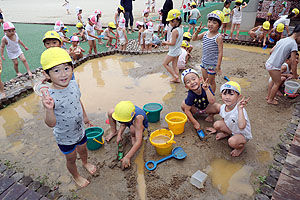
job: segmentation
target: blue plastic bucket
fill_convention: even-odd
[[[160,119],[160,113],[162,109],[163,108],[161,104],[157,103],[148,103],[143,106],[143,110],[146,112],[148,119],[149,122],[151,123],[155,123],[159,121]]]
[[[98,127],[90,127],[85,130],[85,133],[87,137],[87,148],[90,150],[96,150],[100,148],[104,143],[103,137],[102,137],[104,132],[102,128]]]

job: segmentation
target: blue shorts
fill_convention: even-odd
[[[78,142],[74,144],[70,145],[62,145],[58,144],[58,146],[63,154],[69,154],[74,151],[77,145],[81,145],[85,143],[86,143],[87,139],[86,135],[84,135],[84,137]]]
[[[197,21],[196,19],[190,19],[189,22],[190,25],[196,25]]]
[[[200,66],[202,68],[206,70],[209,75],[216,75],[216,66],[211,65],[207,65],[202,63]]]

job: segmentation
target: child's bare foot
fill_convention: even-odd
[[[237,157],[243,152],[244,148],[245,147],[243,147],[239,149],[234,149],[233,152],[232,150],[230,154],[232,155],[230,156]]]
[[[74,182],[81,187],[82,187],[82,188],[87,186],[90,182],[86,179],[81,176],[77,177],[79,178],[75,178],[73,177]]]
[[[215,128],[211,127],[208,127],[204,130],[208,131],[208,135],[215,134],[217,132]]]
[[[277,101],[278,101],[278,98],[276,97],[273,98]],[[266,97],[265,98],[268,102],[268,97]]]
[[[255,42],[257,40],[255,39],[254,38],[252,42]]]
[[[130,167],[130,159],[129,159],[126,157],[125,157],[121,159],[122,164],[121,169],[122,167],[122,170],[126,169]]]
[[[238,36],[237,38],[236,36],[235,40],[239,40]]]
[[[105,137],[105,140],[108,142],[110,142],[111,139],[117,135],[117,132],[111,132],[110,134]]]
[[[18,72],[17,74],[17,78],[18,77],[22,76],[22,73]]]
[[[206,117],[205,121],[209,122],[213,122],[214,118],[213,119],[213,115],[209,114],[208,117]]]
[[[268,104],[277,105],[280,103],[274,98],[274,100],[273,101],[267,100],[267,102]]]
[[[216,138],[216,140],[220,140],[229,136],[229,135],[222,132],[218,132],[220,133],[217,133]]]
[[[33,76],[31,71],[28,72],[29,77],[32,77]]]
[[[279,96],[283,96],[283,94],[279,91],[277,91],[276,95]]]
[[[105,44],[102,42],[98,42],[99,45]]]
[[[94,175],[97,169],[96,166],[90,163],[85,163],[87,164],[83,165],[86,170],[92,175]]]

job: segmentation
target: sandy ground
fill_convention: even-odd
[[[240,81],[243,95],[251,97],[250,103],[246,108],[251,122],[253,139],[247,143],[244,153],[238,159],[230,156],[230,149],[227,144],[227,140],[216,141],[214,135],[207,136],[204,141],[200,140],[191,124],[187,123],[183,134],[175,136],[176,146],[181,146],[188,155],[183,161],[172,159],[159,164],[156,170],[151,172],[137,166],[142,167],[147,160],[160,160],[162,156],[157,155],[154,148],[148,140],[144,140],[144,146],[134,158],[131,169],[122,171],[119,164],[116,160],[116,138],[96,151],[89,151],[89,160],[97,165],[98,173],[96,177],[92,177],[78,164],[80,173],[91,180],[91,184],[86,188],[78,190],[65,167],[65,161],[57,147],[50,129],[43,122],[43,109],[41,104],[30,104],[40,98],[33,94],[23,101],[27,103],[15,112],[4,108],[1,112],[1,116],[11,116],[3,126],[7,132],[9,120],[22,116],[22,120],[13,123],[13,128],[20,126],[11,136],[0,134],[0,143],[1,147],[0,160],[8,159],[20,169],[39,180],[46,180],[51,186],[58,185],[62,193],[71,197],[79,196],[83,199],[252,199],[258,186],[257,176],[266,174],[268,167],[272,160],[273,149],[279,141],[279,136],[283,133],[291,117],[292,103],[299,99],[280,98],[281,105],[275,106],[268,105],[265,100],[268,76],[263,64],[268,57],[268,54],[258,53],[262,49],[254,47],[250,48],[231,45],[224,45],[224,59],[222,65],[223,75],[227,75],[230,79]],[[138,79],[161,72],[167,73],[161,64],[165,54],[152,54],[139,56],[128,56],[121,61],[130,63],[135,62],[138,67],[131,67],[127,71],[122,68],[124,75],[136,80],[133,85],[139,85]],[[168,126],[163,118],[167,113],[180,110],[180,104],[187,94],[183,84],[166,84],[171,88],[164,99],[160,123],[150,124],[151,131]],[[84,100],[90,118],[94,124],[102,127],[107,135],[110,129],[105,122],[106,117],[105,110],[92,110],[87,107],[92,102],[98,102],[101,108],[101,102],[107,104],[108,99],[103,101],[105,94],[103,98],[90,96],[90,101]],[[209,174],[204,191],[201,191],[189,183],[191,175],[199,169]],[[188,64],[196,67],[200,64],[201,52],[201,43],[193,43],[194,47],[193,53],[194,59]],[[104,70],[96,73],[94,78],[99,77],[98,85],[108,84],[107,81],[102,81]],[[129,133],[123,137],[128,145],[125,145],[125,153],[130,149]],[[198,117],[203,128],[212,124],[204,122],[204,117]],[[116,67],[109,63],[104,63],[107,72]],[[218,89],[224,81],[222,77],[216,77]],[[148,86],[157,87],[163,87],[148,79]],[[217,102],[221,102],[218,91],[216,94]],[[127,98],[135,98],[134,94],[128,94]],[[84,72],[84,69],[79,67],[77,72]],[[34,114],[25,116],[26,111]],[[119,87],[123,88],[123,84],[117,83]],[[157,92],[149,95],[161,95]],[[143,182],[143,174],[145,181],[145,186]],[[219,120],[219,115],[214,118]],[[125,88],[130,88],[129,84]]]
[[[37,0],[29,0],[25,1],[19,0],[0,0],[0,7],[3,11],[5,21],[19,22],[36,23],[53,23],[58,20],[62,20],[64,23],[73,24],[77,24],[77,19],[75,10],[79,5],[83,10],[83,19],[86,20],[89,15],[93,14],[96,9],[99,9],[103,12],[102,17],[102,21],[105,25],[109,22],[114,20],[114,14],[118,5],[120,1],[116,0],[112,1],[112,0],[107,1],[103,0],[91,0],[87,1],[73,0],[69,0],[70,4],[70,15],[67,15],[65,7],[62,7],[64,0],[41,1]],[[145,8],[145,0],[137,0],[133,2],[133,13],[136,20],[142,18],[142,12]],[[156,10],[164,5],[165,0],[156,0]],[[182,0],[173,1],[175,8],[179,9],[181,5]],[[154,14],[158,16],[157,12]]]

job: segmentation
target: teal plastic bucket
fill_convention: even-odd
[[[100,148],[104,143],[103,137],[102,137],[104,132],[102,128],[98,127],[90,127],[85,130],[85,133],[87,137],[87,148],[90,150],[96,150]]]
[[[148,103],[143,106],[143,110],[146,112],[148,119],[149,122],[151,123],[155,123],[159,121],[160,119],[160,113],[162,109],[163,108],[161,104],[157,103]]]

